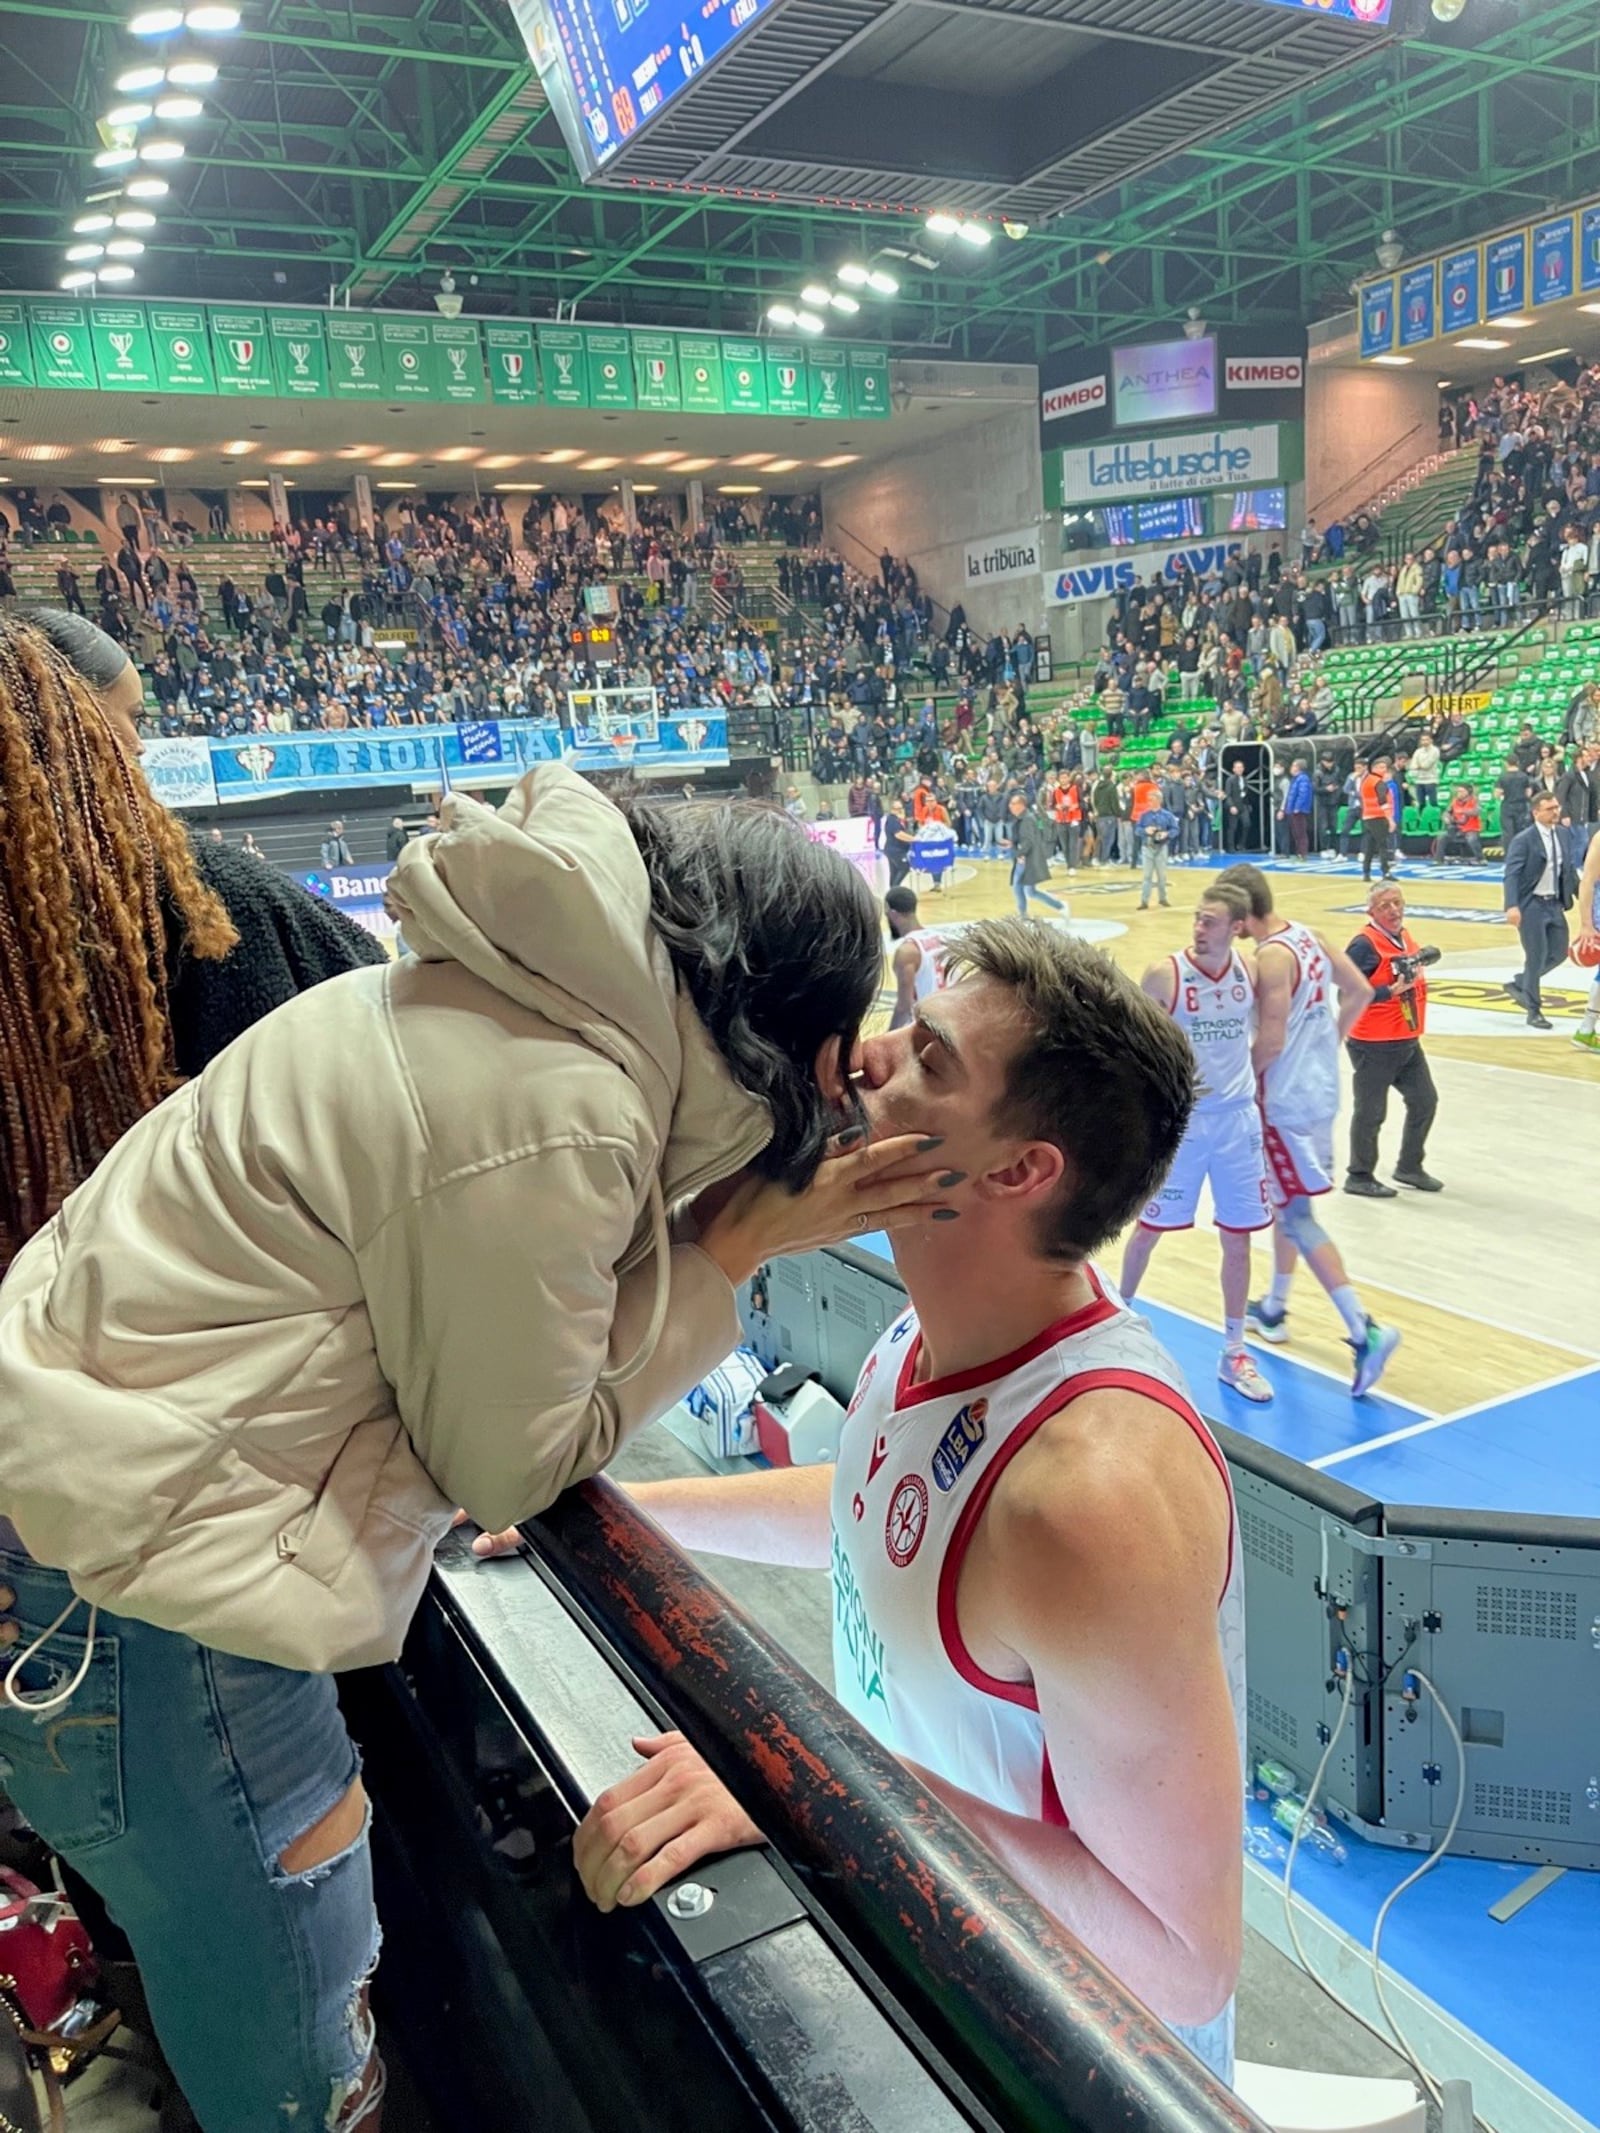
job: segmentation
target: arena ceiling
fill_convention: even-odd
[[[903,146],[894,169],[775,111],[748,138],[650,185],[581,186],[502,0],[245,0],[239,30],[209,45],[221,68],[140,265],[134,293],[185,297],[425,305],[449,267],[470,312],[744,330],[848,254],[891,253],[900,293],[864,309],[849,330],[902,349],[1014,361],[1175,321],[1193,304],[1212,322],[1304,320],[1344,308],[1385,227],[1416,254],[1600,189],[1600,14],[1592,0],[1469,0],[1460,22],[1372,42],[1369,33],[1241,0],[865,0],[866,27],[832,59],[865,127],[894,91],[956,121],[967,102],[1030,123],[1015,70],[1037,68],[1044,37],[1067,79],[1137,23],[1204,21],[1228,32],[1133,35],[1120,63],[1151,92],[1124,97],[1078,142],[1052,135],[1047,178],[1011,149],[916,158]],[[71,222],[94,188],[95,121],[139,49],[124,27],[135,0],[0,0],[0,289],[55,287]],[[921,217],[937,198],[959,210],[1028,221],[1020,241],[928,244]],[[829,173],[871,178],[875,207],[837,197]],[[1226,77],[1228,94],[1201,93],[1186,65],[1209,48],[1205,81]],[[828,195],[792,198],[797,169]],[[818,15],[835,0],[796,0]]]

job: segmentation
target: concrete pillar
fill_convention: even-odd
[[[359,472],[353,477],[352,500],[355,520],[358,527],[370,537],[375,533],[375,518],[373,494],[370,476],[365,472]]]
[[[696,477],[687,483],[686,504],[686,530],[692,534],[704,521],[704,484]]]
[[[624,526],[630,534],[637,530],[638,521],[635,490],[631,479],[624,477],[619,483],[619,497],[622,509]]]
[[[268,494],[273,520],[285,526],[289,525],[290,515],[286,485],[282,476],[275,472],[268,474]]]

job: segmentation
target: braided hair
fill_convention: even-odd
[[[23,620],[0,617],[0,1272],[134,1122],[178,1083],[167,1003],[167,937],[163,898],[197,958],[221,959],[238,940],[223,905],[200,881],[182,826],[155,801],[137,767],[119,746],[93,691],[43,633]]]

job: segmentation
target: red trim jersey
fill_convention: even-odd
[[[1222,1454],[1187,1396],[1181,1373],[1149,1328],[1091,1274],[1095,1301],[1007,1356],[942,1380],[914,1383],[921,1338],[914,1311],[897,1320],[866,1359],[842,1435],[832,1494],[833,1653],[836,1697],[885,1747],[967,1792],[1013,1814],[1066,1825],[1034,1685],[989,1675],[964,1644],[956,1608],[960,1574],[971,1538],[1006,1467],[1042,1424],[1086,1393],[1109,1386],[1134,1390],[1166,1407],[1195,1434],[1213,1462],[1230,1505],[1230,1553],[1218,1600],[1218,1634],[1240,1742],[1242,1796],[1245,1708],[1243,1563],[1228,1471]],[[1225,2078],[1231,2078],[1231,2012],[1189,2040]],[[1056,1741],[1055,1755],[1071,1755],[1071,1742]]]
[[[950,944],[944,934],[934,929],[921,929],[901,937],[917,946],[921,952],[921,959],[913,979],[913,995],[915,1000],[920,1001],[943,987],[946,982],[946,967]]]
[[[1332,971],[1326,951],[1311,928],[1290,921],[1260,945],[1285,947],[1294,959],[1295,969],[1283,1048],[1264,1076],[1263,1107],[1268,1124],[1293,1132],[1308,1132],[1334,1119],[1339,1107],[1339,1042]]]
[[[1236,1104],[1256,1101],[1256,1089],[1251,1047],[1255,1026],[1255,989],[1253,973],[1234,948],[1220,975],[1204,969],[1186,951],[1171,955],[1173,993],[1172,1018],[1190,1039],[1199,1073],[1194,1118]]]

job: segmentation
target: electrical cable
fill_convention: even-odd
[[[1316,1803],[1330,1763],[1351,1711],[1355,1684],[1353,1664],[1347,1663],[1344,1670],[1342,1698],[1338,1715],[1307,1792],[1305,1806],[1297,1820],[1286,1862],[1283,1885],[1283,1904],[1286,1929],[1296,1958],[1306,1974],[1342,2011],[1364,2027],[1371,2025],[1318,1971],[1308,1956],[1300,1939],[1292,1902],[1293,1875],[1303,1833],[1311,1823]]]

